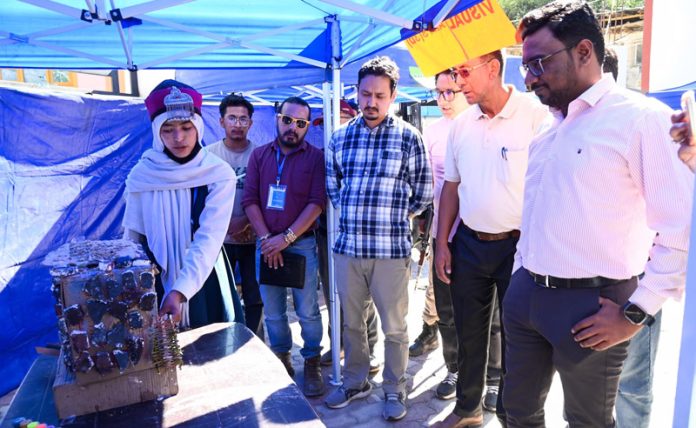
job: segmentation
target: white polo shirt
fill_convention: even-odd
[[[543,105],[532,95],[521,93],[512,87],[508,87],[512,92],[502,111],[492,118],[484,114],[478,105],[473,105],[456,118],[449,135],[445,163],[445,181],[458,182],[459,210],[460,219],[469,227],[480,232],[499,233],[520,228],[525,177],[529,146],[533,136],[543,127],[550,125],[552,119],[547,107]]]

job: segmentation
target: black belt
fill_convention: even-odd
[[[513,238],[517,240],[520,236],[520,230],[514,230],[498,233],[494,233],[480,232],[473,229],[462,223],[462,225],[466,231],[480,241],[499,241]]]
[[[623,282],[632,279],[615,279],[597,276],[598,277],[580,278],[561,278],[550,276],[537,274],[527,269],[526,269],[537,285],[547,288],[562,288],[566,289],[577,288],[599,288]]]

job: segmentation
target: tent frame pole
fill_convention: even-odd
[[[337,291],[334,258],[332,249],[335,241],[336,221],[336,210],[330,201],[327,204],[327,231],[329,274],[329,296],[331,332],[332,372],[330,383],[335,386],[341,385],[342,379],[340,360],[340,336],[342,329],[340,315],[340,299]],[[329,143],[332,132],[340,125],[340,98],[341,94],[340,67],[341,52],[340,41],[340,23],[336,18],[328,21],[332,52],[331,59],[332,64],[331,89],[330,94],[326,83],[324,89],[324,118],[331,118],[331,122],[325,120],[325,146]]]

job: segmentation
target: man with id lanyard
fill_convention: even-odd
[[[284,365],[289,375],[294,376],[290,352],[293,342],[287,315],[287,287],[262,280],[266,271],[271,278],[274,271],[284,271],[285,279],[294,278],[301,265],[297,259],[304,257],[305,270],[296,277],[304,277],[303,283],[287,284],[291,288],[304,342],[300,352],[305,361],[304,372],[303,393],[309,397],[322,395],[325,390],[320,368],[320,357],[323,328],[317,300],[317,260],[314,230],[316,219],[322,211],[326,202],[324,157],[321,151],[304,141],[310,122],[310,106],[299,97],[291,97],[282,102],[276,118],[277,139],[255,149],[249,160],[244,195],[242,205],[258,237],[257,246],[257,276],[265,311],[266,327],[272,350]]]

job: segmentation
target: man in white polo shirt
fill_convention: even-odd
[[[519,231],[529,142],[549,118],[548,110],[534,98],[502,84],[503,57],[499,50],[465,62],[453,71],[453,76],[471,107],[457,117],[449,135],[445,165],[445,181],[441,195],[437,237],[447,236],[459,214],[461,222],[453,239],[451,253],[446,239],[438,239],[435,254],[436,273],[442,281],[449,284],[459,348],[458,359],[457,403],[452,414],[440,423],[440,427],[463,427],[482,423],[481,397],[483,393],[491,315],[495,293],[502,302],[510,278]],[[499,394],[497,408],[499,417],[505,413]],[[504,351],[505,338],[502,334],[502,347]]]

